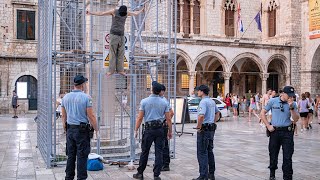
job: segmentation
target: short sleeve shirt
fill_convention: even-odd
[[[149,122],[159,120],[164,120],[163,118],[166,112],[169,112],[169,109],[168,102],[158,95],[151,94],[148,98],[146,98],[141,101],[139,110],[144,112],[144,120],[145,122]]]
[[[200,103],[198,109],[198,115],[204,115],[204,119],[203,124],[207,123],[210,124],[214,123],[215,114],[219,111],[217,107],[215,102],[207,96],[200,101]]]
[[[12,97],[12,105],[16,106],[17,105],[18,97],[19,96],[15,95]]]
[[[287,102],[284,102],[280,100],[280,97],[269,99],[268,104],[263,108],[267,111],[271,110],[272,112],[272,118],[271,123],[273,126],[280,127],[290,126],[291,124],[291,118],[290,120],[291,115],[289,105]],[[294,109],[296,111],[297,111],[297,107],[295,103],[293,103]]]
[[[92,99],[90,96],[79,90],[73,90],[73,91],[65,95],[62,100],[61,107],[65,108],[67,115],[67,123],[71,125],[78,125],[82,122],[85,123],[89,123],[87,115],[87,108],[92,107]]]
[[[170,110],[168,111],[172,110],[172,108],[168,100],[163,96],[160,97],[167,103],[167,108]],[[163,119],[164,121],[166,119],[164,114]]]

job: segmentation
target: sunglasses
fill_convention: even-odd
[[[282,103],[281,102],[280,107],[281,112],[284,112],[284,108]]]

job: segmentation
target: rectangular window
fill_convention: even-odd
[[[194,1],[193,14],[193,30],[194,34],[200,34],[200,2],[196,0]]]
[[[233,37],[235,36],[234,23],[234,11],[230,10],[226,10],[225,13],[225,32],[226,36]]]
[[[151,87],[152,82],[151,77],[148,73],[146,77],[147,77],[147,89],[150,89]],[[158,74],[158,78],[157,82],[161,84],[163,83],[163,81],[162,74]],[[153,78],[155,78],[154,76]]]
[[[35,11],[29,11],[21,10],[17,10],[17,39],[31,40],[35,40]]]
[[[190,1],[188,0],[184,0],[183,11],[183,27],[185,36],[189,36],[190,32]]]
[[[269,37],[274,37],[276,34],[276,10],[273,10],[268,12],[269,17],[268,22],[268,33]]]
[[[189,75],[187,74],[181,74],[181,88],[184,89],[189,89]],[[194,87],[196,87],[196,78],[194,78]]]

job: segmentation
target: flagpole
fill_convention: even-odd
[[[255,16],[250,23],[243,34],[242,35],[239,40],[240,41],[247,31],[251,25],[253,21],[254,21],[256,16]],[[262,13],[262,9],[261,8],[258,12],[258,13]],[[261,20],[260,19],[260,21],[261,21]]]

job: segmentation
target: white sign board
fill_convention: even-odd
[[[109,32],[105,32],[104,34],[103,41],[104,39],[103,48],[103,68],[109,68],[110,55],[109,50],[110,52],[110,36]],[[125,48],[124,65],[124,69],[129,69],[129,51],[130,53],[129,46],[129,34],[126,33],[125,36]]]
[[[20,98],[27,98],[27,82],[17,82],[17,96]]]

